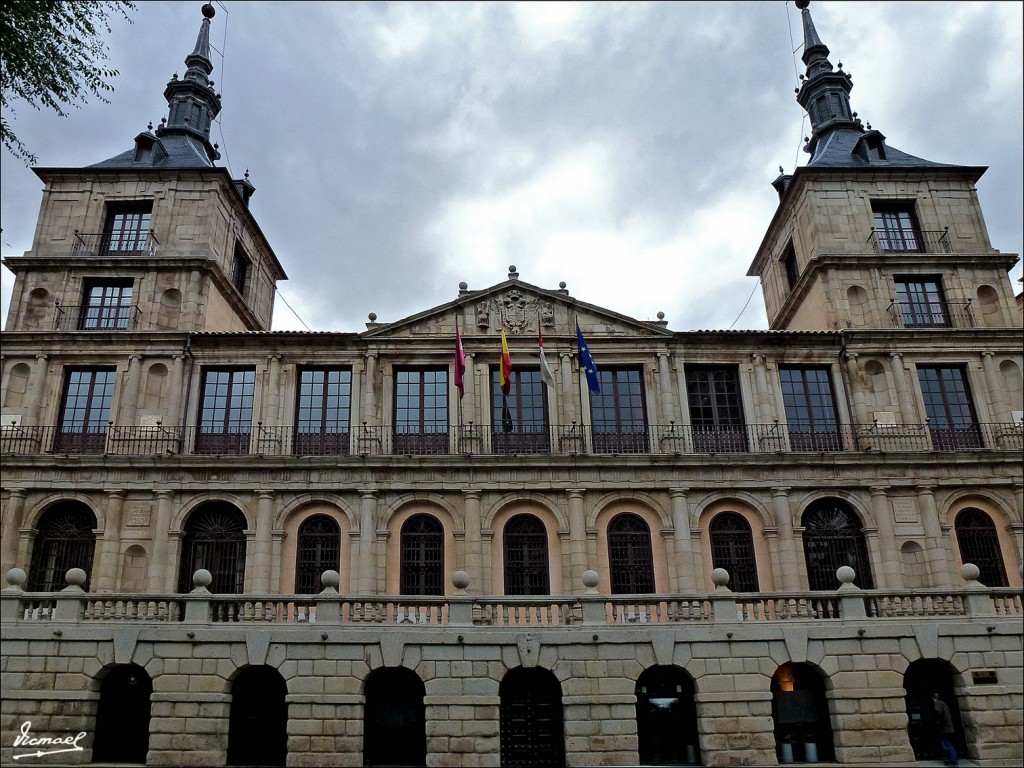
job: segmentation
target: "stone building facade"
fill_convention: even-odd
[[[805,80],[797,97],[811,118],[810,162],[775,181],[780,203],[750,268],[763,285],[771,330],[679,332],[528,283],[511,266],[506,280],[481,291],[462,285],[449,303],[351,334],[269,331],[280,264],[247,206],[254,187],[217,166],[208,126],[221,105],[209,82],[209,5],[185,76],[167,84],[168,119],[119,156],[85,168],[36,170],[45,186],[33,250],[4,262],[17,275],[2,355],[2,628],[2,760],[40,748],[32,739],[86,735],[46,763],[125,762],[151,765],[432,766],[842,763],[897,764],[938,757],[929,698],[937,690],[953,709],[958,747],[979,765],[1017,765],[1022,758],[1023,332],[1007,272],[1018,260],[990,243],[974,187],[986,169],[933,163],[895,149],[851,112],[849,75],[833,67],[803,2]],[[502,391],[502,335],[513,363],[508,394]]]

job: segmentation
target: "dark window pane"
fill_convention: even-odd
[[[297,538],[295,588],[296,594],[314,594],[323,590],[321,578],[324,571],[329,570],[340,571],[340,542],[341,531],[336,521],[326,515],[315,515],[306,519],[300,526]]]
[[[785,407],[791,450],[796,451],[837,451],[843,448],[829,370],[824,368],[780,367],[779,372]]]
[[[506,525],[504,531],[504,566],[505,594],[510,595],[550,595],[548,560],[547,535],[543,524],[539,519],[531,515],[524,514],[513,517]]]
[[[836,573],[839,567],[848,566],[854,569],[856,576],[854,583],[863,589],[873,589],[873,583],[866,543],[859,520],[841,501],[824,499],[811,505],[803,516],[803,541],[810,590],[836,590],[840,585]]]
[[[641,371],[635,368],[623,369],[603,368],[599,372],[602,393],[591,396],[591,410],[594,451],[600,453],[647,453],[647,426],[641,376]]]
[[[980,570],[978,581],[988,587],[1002,587],[1009,586],[996,528],[991,518],[981,510],[970,508],[958,513],[955,523],[955,529],[961,555],[962,563],[974,563]]]
[[[652,546],[649,527],[643,519],[635,514],[619,514],[608,525],[608,547],[611,582],[611,590],[613,594],[643,594],[655,592]]]
[[[936,450],[956,450],[980,448],[982,444],[964,367],[932,367],[918,366],[918,376],[933,444]]]
[[[729,572],[730,577],[729,588],[737,592],[755,592],[759,590],[753,539],[750,525],[742,515],[734,512],[724,512],[715,516],[709,527],[713,567],[722,568]]]
[[[195,448],[197,453],[245,454],[249,452],[249,442],[252,425],[252,414],[255,380],[255,369],[206,369],[204,373],[202,396],[200,407],[200,425]]]
[[[429,515],[421,514],[412,517],[403,524],[401,535],[401,563],[400,567],[401,595],[444,595],[444,535],[442,526],[437,519]]]

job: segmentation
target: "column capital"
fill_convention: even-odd
[[[173,498],[175,492],[173,490],[165,489],[159,489],[154,491],[154,495],[159,499],[169,499]]]
[[[897,360],[902,361],[903,355],[900,351],[894,350],[889,352],[890,358],[895,361]]]
[[[983,350],[980,354],[983,359],[989,359],[995,356],[995,352],[988,350]]]
[[[869,487],[869,490],[872,495],[885,495],[886,493],[891,487],[890,485],[874,485]]]
[[[686,497],[690,489],[689,487],[674,487],[669,489],[669,494],[671,498]]]
[[[127,491],[123,489],[106,490],[105,493],[109,498],[114,499],[125,499]]]
[[[933,485],[917,485],[916,490],[919,495],[934,495],[935,486]]]
[[[24,499],[27,495],[27,490],[23,488],[9,488],[8,491],[10,497],[15,498]]]
[[[792,487],[784,486],[771,487],[771,492],[773,497],[787,496]]]
[[[365,500],[374,500],[377,498],[378,492],[376,489],[359,489],[358,492],[361,498]]]
[[[463,496],[468,500],[480,500],[482,496],[482,489],[464,489],[460,492],[462,492]]]
[[[578,498],[579,499],[583,498],[586,491],[585,489],[577,488],[568,488],[564,490],[566,494],[570,499]]]
[[[276,491],[265,489],[255,491],[259,499],[272,499],[276,495]]]
[[[38,353],[34,356],[37,361],[41,361],[45,362],[49,359],[49,355],[42,353]]]

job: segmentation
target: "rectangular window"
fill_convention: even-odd
[[[950,319],[939,277],[928,277],[895,277],[896,299],[903,327],[949,327]]]
[[[67,371],[63,393],[61,419],[54,450],[70,453],[103,453],[110,421],[110,411],[116,372],[112,369],[82,369]]]
[[[255,369],[208,369],[204,372],[200,409],[199,428],[196,441],[196,453],[241,455],[249,453],[255,383]]]
[[[395,388],[394,452],[400,454],[443,454],[449,452],[448,383],[448,370],[442,369],[395,369]]]
[[[133,280],[128,279],[109,281],[86,281],[83,300],[78,326],[80,330],[127,330],[135,325],[132,305],[133,287]]]
[[[232,284],[236,289],[240,295],[244,296],[247,285],[250,269],[251,262],[240,245],[236,245],[233,258],[230,279]]]
[[[340,455],[349,453],[350,410],[351,406],[351,371],[347,369],[304,369],[299,372],[299,385],[294,452],[303,455]]]
[[[151,224],[152,202],[138,202],[136,203],[113,204],[109,206],[100,255],[121,256],[138,256],[146,253]]]
[[[608,369],[604,368],[599,371],[601,394],[591,396],[591,413],[594,451],[598,453],[647,453],[647,426],[642,381],[641,368]]]
[[[501,391],[499,367],[495,366],[491,371],[492,415],[492,450],[496,453],[548,453],[550,449],[545,385],[541,379],[539,369],[533,370],[513,369],[510,379],[510,394],[506,399]]]
[[[792,290],[796,285],[799,279],[799,268],[794,248],[791,242],[782,256],[782,264],[787,280],[789,290]]]
[[[687,366],[685,372],[691,424],[693,433],[694,448],[698,453],[747,452],[747,438],[741,402],[738,372],[737,367]]]
[[[933,444],[936,450],[956,450],[980,448],[982,443],[964,367],[918,366],[918,376]]]
[[[876,203],[872,204],[876,246],[881,252],[919,252],[923,250],[921,236],[912,203]]]
[[[791,450],[796,451],[833,451],[842,450],[843,446],[838,426],[839,422],[829,368],[780,367],[779,371],[785,407]]]

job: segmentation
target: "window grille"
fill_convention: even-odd
[[[962,562],[975,564],[980,570],[978,581],[987,587],[1004,587],[1009,585],[999,542],[997,530],[991,518],[984,512],[978,509],[968,508],[958,513],[955,522],[955,529]]]
[[[856,575],[854,583],[863,589],[874,588],[866,542],[861,525],[855,514],[838,501],[826,499],[813,505],[803,515],[803,542],[810,590],[836,590],[840,585],[836,573],[839,567],[848,566],[853,568]]]
[[[608,525],[608,538],[609,568],[611,580],[611,590],[613,594],[646,594],[655,592],[653,559],[650,530],[646,522],[637,515],[627,513],[618,515]]]
[[[710,525],[709,530],[713,567],[728,570],[730,577],[729,587],[735,592],[759,592],[759,586],[752,533],[749,523],[742,515],[734,512],[724,512],[715,516]]]
[[[296,559],[295,590],[296,594],[315,594],[322,590],[321,576],[325,570],[340,571],[340,543],[341,531],[337,522],[327,515],[313,515],[302,522],[298,530]]]
[[[38,523],[27,587],[28,591],[58,591],[67,586],[65,579],[66,573],[70,568],[81,568],[87,573],[87,580],[83,588],[88,591],[95,549],[95,537],[94,530],[97,526],[95,515],[86,507],[76,502],[67,502],[56,506],[44,512]]]
[[[245,560],[246,551],[245,518],[235,507],[225,503],[214,503],[198,510],[187,520],[182,546],[181,566],[179,580],[179,592],[190,592],[193,587],[192,576],[197,569],[207,569],[213,578],[208,590],[216,594],[237,594],[244,591]]]
[[[425,514],[418,514],[408,519],[401,528],[401,563],[400,567],[401,595],[444,595],[443,577],[444,571],[444,534],[442,525],[436,518]]]
[[[504,531],[504,569],[505,591],[506,595],[546,595],[550,593],[547,536],[545,527],[539,519],[531,515],[524,514],[513,517],[506,525]]]

